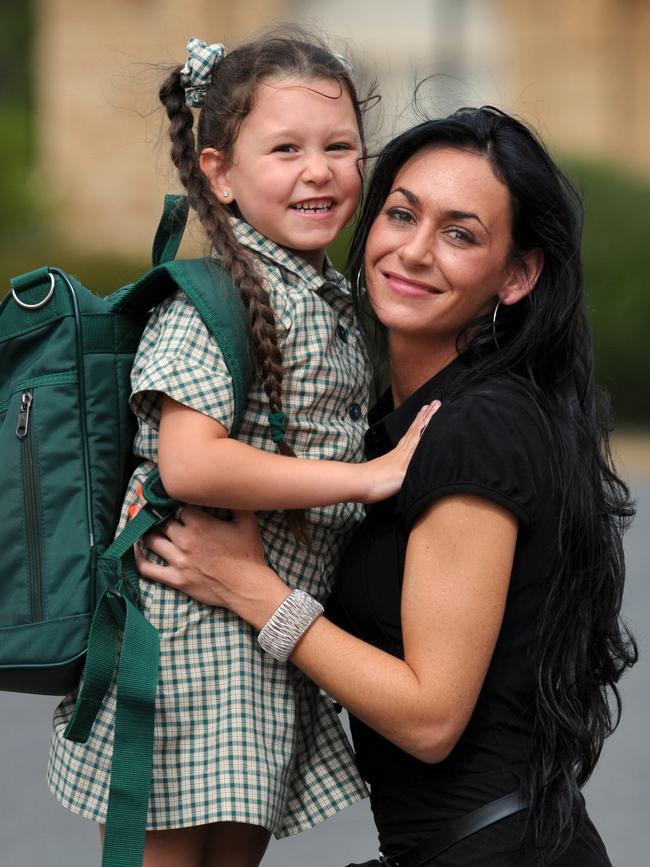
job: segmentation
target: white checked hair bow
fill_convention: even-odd
[[[225,57],[225,46],[220,43],[209,45],[197,38],[191,36],[186,47],[188,58],[180,74],[181,84],[185,90],[186,103],[191,107],[200,107],[203,103],[213,69]]]

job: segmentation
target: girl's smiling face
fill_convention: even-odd
[[[368,235],[365,259],[365,275],[369,296],[377,316],[393,336],[402,333],[412,339],[433,338],[439,347],[447,345],[454,354],[457,336],[465,325],[479,315],[491,312],[499,299],[506,304],[519,300],[530,288],[511,258],[511,209],[508,189],[495,175],[487,158],[474,152],[452,148],[440,147],[420,151],[405,163],[395,177],[388,196]]]
[[[361,190],[359,164],[362,154],[361,136],[350,95],[335,80],[317,79],[313,81],[284,77],[262,83],[257,91],[253,108],[242,123],[235,144],[232,165],[223,167],[219,153],[209,148],[201,153],[201,167],[208,176],[214,193],[222,203],[235,202],[243,218],[262,234],[299,255],[317,268],[322,267],[325,248],[335,239],[356,210]]]

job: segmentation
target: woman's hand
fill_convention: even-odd
[[[234,512],[231,521],[222,521],[195,507],[185,506],[176,518],[168,520],[160,532],[148,534],[143,540],[145,545],[165,561],[167,565],[160,565],[145,559],[137,545],[135,549],[136,562],[140,574],[147,579],[164,583],[204,603],[228,608],[259,629],[291,591],[266,564],[258,527],[254,514],[250,512]]]
[[[437,400],[422,407],[409,427],[396,446],[386,454],[365,463],[358,465],[358,472],[362,474],[364,479],[364,492],[360,501],[366,504],[377,502],[392,496],[399,492],[410,462],[424,430],[441,405],[441,401]]]

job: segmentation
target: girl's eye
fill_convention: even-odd
[[[328,146],[327,150],[334,151],[347,151],[353,149],[351,145],[347,143],[343,142],[338,142]]]
[[[283,144],[275,146],[272,150],[272,152],[287,153],[293,153],[297,151],[296,146],[291,144]]]
[[[414,215],[408,210],[401,207],[391,207],[385,212],[390,220],[397,223],[408,223],[414,221]]]

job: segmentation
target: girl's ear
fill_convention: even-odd
[[[523,252],[512,264],[505,285],[498,295],[500,302],[506,305],[514,304],[533,291],[542,269],[544,260],[543,252],[537,248]]]
[[[219,202],[227,205],[231,203],[233,199],[229,181],[229,174],[226,168],[222,153],[214,148],[204,148],[199,155],[199,163],[201,170],[205,175],[209,182],[211,190]]]

